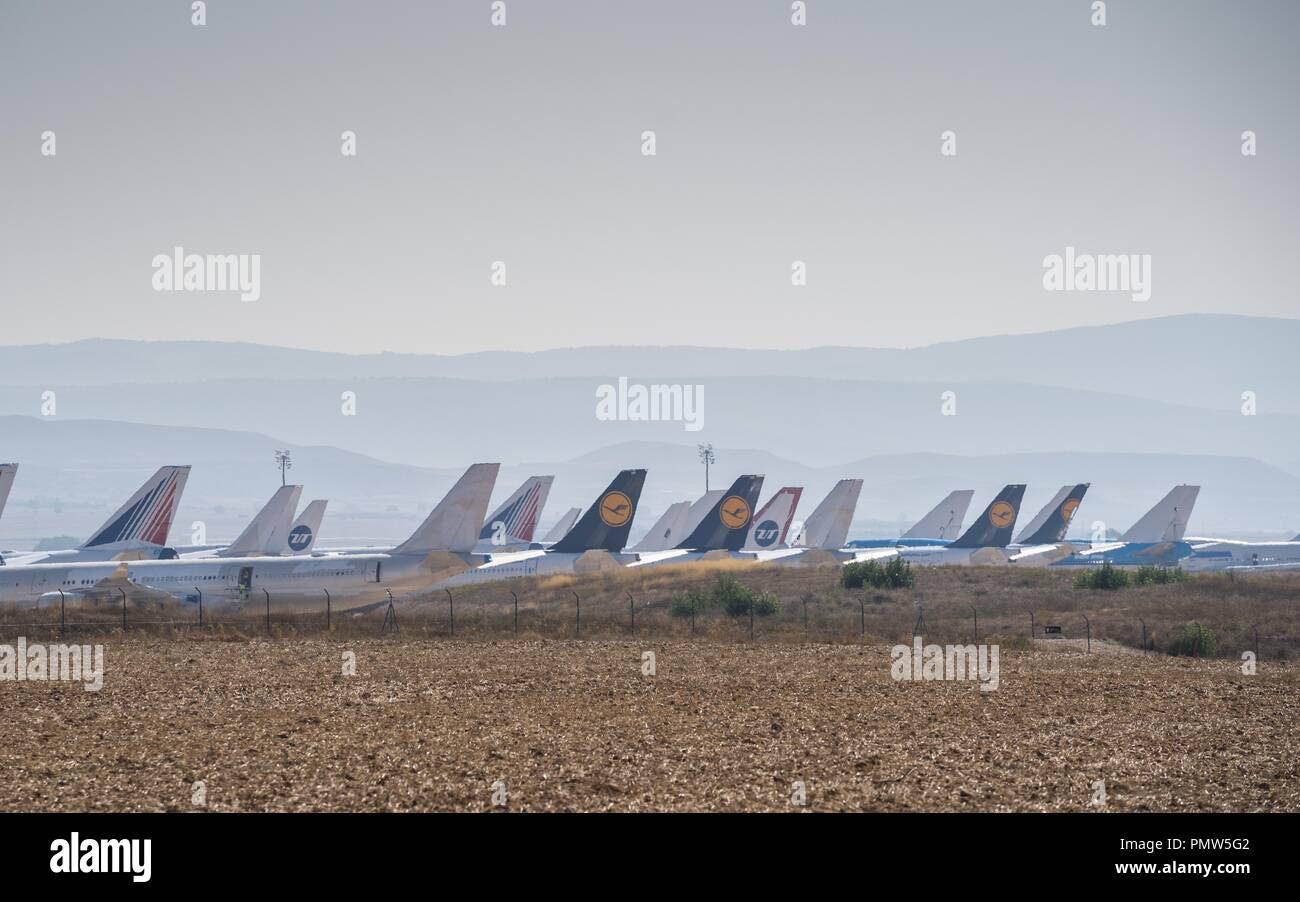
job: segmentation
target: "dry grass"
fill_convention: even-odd
[[[1105,780],[1109,810],[1300,810],[1300,674],[1293,665],[1265,664],[1257,676],[1243,677],[1234,663],[1136,655],[1084,655],[1058,644],[1048,651],[1003,651],[1000,689],[982,694],[973,683],[896,683],[885,646],[599,641],[336,640],[222,641],[196,634],[188,640],[108,637],[105,688],[92,694],[75,685],[5,684],[0,699],[6,738],[0,749],[0,810],[193,810],[192,783],[206,781],[208,810],[481,810],[490,808],[493,782],[504,781],[510,810],[788,810],[794,781],[805,782],[809,808],[823,810],[1088,810],[1094,780]],[[657,676],[642,676],[642,652],[656,653]],[[356,654],[356,676],[340,675],[345,650]]]

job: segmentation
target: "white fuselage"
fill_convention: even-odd
[[[612,553],[601,550],[591,550],[584,552],[553,552],[537,549],[515,553],[494,554],[489,561],[440,580],[435,587],[439,589],[519,578],[620,568],[628,564],[636,556],[629,553]]]
[[[91,562],[0,567],[0,605],[30,605],[58,603],[60,590],[71,604],[79,601],[79,595],[90,594],[97,583],[111,577],[125,562],[128,581],[141,587],[166,593],[182,601],[211,603],[267,603],[277,610],[320,610],[325,606],[326,592],[335,611],[364,607],[386,600],[390,590],[395,597],[431,588],[435,577],[422,555],[375,555],[320,557],[268,557],[116,562]]]
[[[1300,563],[1300,542],[1283,542],[1261,543],[1224,540],[1192,544],[1192,553],[1180,561],[1180,566],[1185,570],[1199,572],[1222,570],[1232,567],[1270,566]]]

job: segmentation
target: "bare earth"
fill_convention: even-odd
[[[796,780],[805,784],[807,807],[816,810],[1090,810],[1096,780],[1104,780],[1108,810],[1300,810],[1300,672],[1295,665],[1263,664],[1257,676],[1243,676],[1237,661],[1081,653],[1071,648],[1002,652],[1000,689],[982,693],[975,683],[893,682],[887,646],[546,640],[486,642],[395,639],[236,641],[118,637],[96,639],[107,644],[104,690],[86,693],[78,684],[0,683],[0,808],[7,810],[484,810],[493,808],[493,784],[502,781],[508,810],[792,810]],[[655,652],[657,676],[642,676],[642,651]],[[356,676],[341,675],[344,651],[356,655]],[[195,780],[206,783],[206,806],[193,802]]]

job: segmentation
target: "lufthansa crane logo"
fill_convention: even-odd
[[[742,497],[732,495],[726,498],[720,506],[720,518],[724,525],[730,529],[738,529],[747,525],[751,514],[749,505]]]
[[[1062,505],[1061,512],[1061,516],[1064,521],[1069,522],[1072,518],[1080,503],[1079,499],[1070,498]]]
[[[989,517],[992,524],[999,529],[1009,527],[1015,518],[1015,509],[1009,502],[1003,501],[999,501],[993,505],[990,510]]]
[[[601,499],[599,507],[600,518],[608,527],[615,528],[623,526],[630,520],[633,512],[633,506],[629,497],[621,491],[611,491]]]

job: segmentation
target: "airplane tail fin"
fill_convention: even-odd
[[[1003,548],[1010,544],[1012,535],[1025,489],[1025,484],[1012,484],[1004,487],[986,509],[981,516],[972,526],[948,547],[954,548]]]
[[[164,547],[190,471],[190,466],[163,466],[80,547],[84,548],[98,548],[142,543]]]
[[[237,557],[271,552],[274,542],[285,543],[303,487],[299,485],[284,485],[277,489],[271,498],[232,543],[217,552],[218,557]]]
[[[575,507],[569,509],[543,538],[541,542],[552,544],[558,541],[571,530],[582,512],[581,508]]]
[[[786,547],[788,533],[802,492],[802,487],[782,487],[755,515],[743,547],[744,550],[756,550]]]
[[[961,535],[963,522],[971,500],[974,494],[973,490],[958,490],[952,492],[927,514],[902,535],[900,539],[934,539],[951,541]]]
[[[595,549],[617,552],[625,548],[646,476],[645,469],[622,470],[597,500],[586,512],[569,533],[550,548],[551,552],[578,553]]]
[[[500,467],[500,463],[479,463],[470,466],[457,482],[408,539],[393,549],[392,554],[423,554],[435,551],[469,552],[473,549],[486,514],[492,490]]]
[[[8,463],[4,464],[0,464],[0,515],[2,515],[4,508],[15,478],[18,465],[17,463]]]
[[[484,522],[478,538],[499,545],[532,542],[538,521],[544,508],[554,476],[531,476],[495,511]]]
[[[692,502],[682,501],[671,505],[652,527],[639,543],[629,550],[636,552],[662,551],[672,547],[676,540],[682,533],[682,526],[689,514]]]
[[[1058,543],[1063,540],[1074,516],[1089,487],[1088,483],[1063,486],[1047,505],[1043,508],[1020,534],[1017,543],[1023,545],[1038,545]]]
[[[741,548],[747,536],[752,516],[764,479],[762,475],[746,475],[738,478],[708,512],[685,540],[675,547],[679,549],[707,551],[712,550],[737,551]]]
[[[1119,537],[1118,541],[1128,543],[1150,544],[1177,541],[1182,539],[1199,491],[1199,486],[1179,485],[1174,488],[1126,532]]]
[[[833,550],[844,547],[863,483],[863,479],[841,479],[821,502],[803,526],[801,544],[806,547]]]
[[[293,524],[284,547],[276,552],[296,555],[309,554],[314,547],[328,502],[322,498],[310,502]]]

